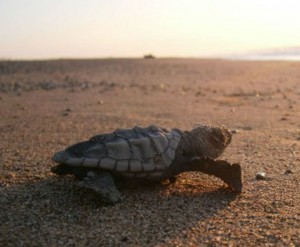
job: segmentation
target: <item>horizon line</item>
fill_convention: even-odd
[[[152,54],[155,58],[145,58],[144,56],[150,54],[146,54],[142,56],[117,56],[89,57],[90,56],[82,57],[67,57],[69,56],[63,57],[48,57],[40,58],[42,57],[14,58],[15,57],[9,58],[1,58],[0,56],[0,61],[40,61],[61,60],[99,60],[120,59],[141,59],[145,60],[166,59],[222,59],[225,57],[223,56],[156,56]]]

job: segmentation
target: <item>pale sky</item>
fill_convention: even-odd
[[[69,58],[126,57],[140,57],[147,53],[151,53],[159,57],[198,57],[279,47],[300,46],[300,0],[294,0],[181,0],[0,0],[0,58],[24,59],[41,58]]]

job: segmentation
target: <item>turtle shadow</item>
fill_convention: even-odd
[[[75,189],[73,178],[67,176],[63,179],[56,177],[51,177],[47,179],[16,186],[0,188],[0,201],[1,205],[0,220],[2,224],[0,231],[0,242],[6,246],[17,244],[21,242],[34,243],[44,245],[56,245],[58,241],[65,243],[64,241],[74,241],[79,245],[85,244],[88,238],[89,245],[133,245],[143,246],[164,243],[177,237],[184,237],[187,231],[207,219],[217,215],[219,211],[228,207],[231,202],[238,196],[223,188],[207,191],[200,190],[195,193],[172,190],[168,186],[160,184],[146,184],[137,187],[133,184],[125,184],[121,191],[123,195],[123,202],[115,206],[104,207],[95,196],[82,190]],[[85,237],[79,238],[80,233]]]

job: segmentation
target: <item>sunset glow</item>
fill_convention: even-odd
[[[278,1],[272,0],[264,0],[244,1],[236,0],[220,1],[190,0],[186,1],[180,0],[151,1],[141,0],[105,0],[99,1],[67,0],[55,1],[45,0],[41,1],[35,0],[22,1],[14,0],[0,0],[0,58],[38,58],[85,57],[139,57],[146,53],[152,53],[158,56],[195,57],[211,56],[270,48],[300,46],[300,2],[295,0]]]

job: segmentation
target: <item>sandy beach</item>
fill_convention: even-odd
[[[202,60],[196,59],[101,59],[95,60],[7,61],[0,62],[0,238],[0,246],[299,246],[300,238],[300,62]],[[123,202],[115,206],[104,206],[93,196],[74,187],[75,181],[71,176],[59,177],[49,172],[54,163],[50,160],[54,153],[76,142],[85,140],[96,134],[110,132],[118,128],[130,128],[136,125],[145,127],[152,124],[169,128],[191,129],[198,124],[224,125],[234,131],[233,140],[221,158],[233,163],[240,163],[243,171],[243,191],[241,195],[236,195],[229,191],[221,180],[196,172],[181,174],[175,184],[139,185],[119,184]],[[256,172],[266,172],[265,180],[256,180]]]

